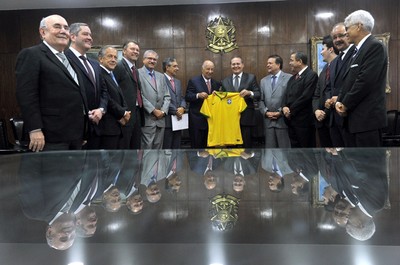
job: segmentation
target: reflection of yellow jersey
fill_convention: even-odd
[[[207,99],[205,99],[201,108],[200,112],[207,117],[208,125],[208,147],[216,146],[237,145],[243,143],[240,127],[240,113],[246,109],[247,105],[244,99],[236,92],[215,92],[215,94],[211,94]]]
[[[222,149],[215,148],[211,149],[206,149],[207,152],[215,158],[234,157],[240,157],[241,155],[241,154],[246,150],[242,148],[228,149]]]

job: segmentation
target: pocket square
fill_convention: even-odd
[[[358,67],[358,64],[354,64],[349,67],[351,68]]]

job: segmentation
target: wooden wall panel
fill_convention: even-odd
[[[100,14],[98,14],[98,19],[100,19],[100,29],[99,36],[100,34],[99,42],[96,41],[96,44],[105,45],[109,44],[114,45],[121,45],[128,40],[134,40],[138,41],[138,30],[137,19],[136,15],[137,9],[133,8],[106,8],[102,9]]]

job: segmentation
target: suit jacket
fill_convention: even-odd
[[[342,102],[347,108],[347,127],[350,133],[355,133],[362,132],[384,128],[387,124],[386,120],[386,97],[385,90],[388,59],[386,50],[382,43],[376,39],[371,35],[365,41],[351,62],[344,74],[344,82],[343,87],[339,94],[338,101]]]
[[[165,77],[165,81],[168,87],[169,95],[170,93],[171,98],[168,111],[168,115],[166,118],[165,123],[165,127],[167,128],[171,128],[172,126],[171,116],[176,114],[177,108],[181,107],[186,108],[186,102],[184,98],[181,85],[181,81],[175,78],[174,77],[175,90],[173,90],[172,85],[169,78],[168,77],[164,75]]]
[[[233,84],[233,76],[231,75],[226,78],[222,81],[222,90],[229,92],[240,92],[245,89],[253,92],[255,96],[251,97],[246,97],[244,98],[247,104],[247,107],[245,111],[241,113],[240,126],[256,126],[256,121],[254,101],[258,101],[260,98],[260,89],[256,79],[255,75],[246,73],[242,73],[242,75],[239,86],[238,91],[235,90]]]
[[[295,75],[290,78],[287,85],[287,89],[284,96],[284,106],[289,107],[291,114],[290,120],[285,119],[291,126],[298,127],[314,127],[314,115],[312,109],[312,99],[317,83],[318,79],[318,75],[308,67],[301,75],[297,80]]]
[[[189,79],[188,85],[186,90],[186,94],[185,98],[188,103],[189,101],[189,128],[195,130],[199,129],[204,130],[208,130],[208,125],[207,120],[204,115],[199,112],[201,108],[203,103],[203,99],[197,99],[196,96],[197,93],[205,92],[208,93],[208,89],[206,84],[202,75]],[[216,90],[218,91],[221,85],[221,84],[213,79],[211,79],[211,93]]]
[[[271,79],[272,75],[269,75],[263,78],[260,83],[261,93],[260,105],[259,106],[261,114],[262,114],[267,128],[288,128],[284,120],[283,114],[279,119],[275,120],[271,120],[265,117],[265,113],[268,111],[275,112],[279,111],[280,112],[282,111],[283,103],[283,97],[285,93],[287,88],[287,84],[289,80],[292,75],[282,72],[281,72],[278,79],[276,82],[274,91],[272,90],[271,83]]]
[[[83,86],[83,82],[79,71],[75,68],[80,86],[76,83],[71,75],[65,67],[52,51],[43,43],[39,45],[24,49],[18,54],[16,65],[16,91],[17,99],[27,131],[30,131],[41,128],[45,137],[45,141],[50,143],[67,142],[82,139],[84,134],[84,128],[88,110],[85,90]]]
[[[81,62],[79,58],[69,49],[65,51],[65,54],[74,66],[74,68],[78,70],[82,76],[83,85],[85,88],[86,96],[89,110],[97,109],[98,108],[102,108],[107,112],[108,94],[107,89],[101,79],[101,68],[99,62],[96,61],[90,58],[87,58],[87,62],[93,67],[94,73],[95,83],[93,84],[85,67]],[[100,129],[98,125],[89,121],[90,127],[90,133],[95,133],[96,135],[100,135]]]
[[[113,71],[115,77],[121,89],[125,99],[127,106],[127,111],[131,111],[131,117],[132,117],[126,126],[134,126],[135,118],[134,120],[135,115],[144,115],[141,108],[141,113],[137,113],[136,103],[137,99],[137,86],[141,92],[141,85],[139,77],[139,73],[136,68],[137,83],[133,77],[132,71],[129,67],[127,62],[123,59],[118,62],[116,67]],[[143,118],[141,122],[144,122]]]
[[[318,80],[316,88],[314,92],[313,98],[312,100],[313,112],[314,120],[316,128],[320,128],[324,125],[328,127],[329,125],[330,117],[331,113],[330,109],[326,109],[324,105],[326,100],[331,97],[329,92],[329,98],[327,95],[327,91],[331,90],[331,78],[328,79],[330,80],[326,80],[326,76],[328,67],[328,64],[326,64],[320,74]],[[321,122],[317,120],[315,116],[315,111],[318,110],[323,110],[326,114],[325,120],[321,121]]]
[[[347,196],[350,201],[355,205],[359,202],[370,215],[374,215],[383,208],[388,195],[388,182],[386,168],[386,157],[385,150],[381,149],[365,149],[361,152],[355,149],[345,149],[339,153],[335,159],[340,160],[340,166],[335,166],[338,189],[337,192]]]
[[[163,111],[164,113],[168,114],[168,110],[171,98],[168,89],[167,85],[165,81],[165,77],[161,72],[154,71],[156,80],[156,87],[153,86],[150,76],[146,67],[144,66],[138,70],[141,84],[142,88],[143,104],[144,110],[144,126],[150,126],[165,127],[165,118],[157,120],[152,113],[153,109],[158,109]]]
[[[109,101],[106,113],[100,121],[99,126],[101,130],[102,135],[118,135],[122,134],[121,125],[119,121],[124,115],[128,107],[126,103],[121,89],[114,81],[110,75],[106,70],[102,68],[101,71],[101,76],[102,74],[104,84],[108,91],[109,95]]]
[[[349,62],[352,57],[355,47],[353,44],[348,50],[345,55],[343,59],[339,58],[341,57],[340,55],[336,57],[334,61],[331,62],[332,67],[331,70],[331,78],[333,78],[332,82],[332,87],[331,96],[338,96],[341,89],[343,85],[343,76],[347,69]],[[333,109],[330,121],[331,126],[334,122],[341,127],[343,126],[343,118],[334,110]]]

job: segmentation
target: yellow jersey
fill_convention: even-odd
[[[209,147],[218,146],[238,145],[243,143],[240,127],[240,115],[247,107],[245,100],[240,96],[238,92],[216,92],[208,96],[203,102],[200,112],[207,117],[208,125],[208,135],[207,144]]]

